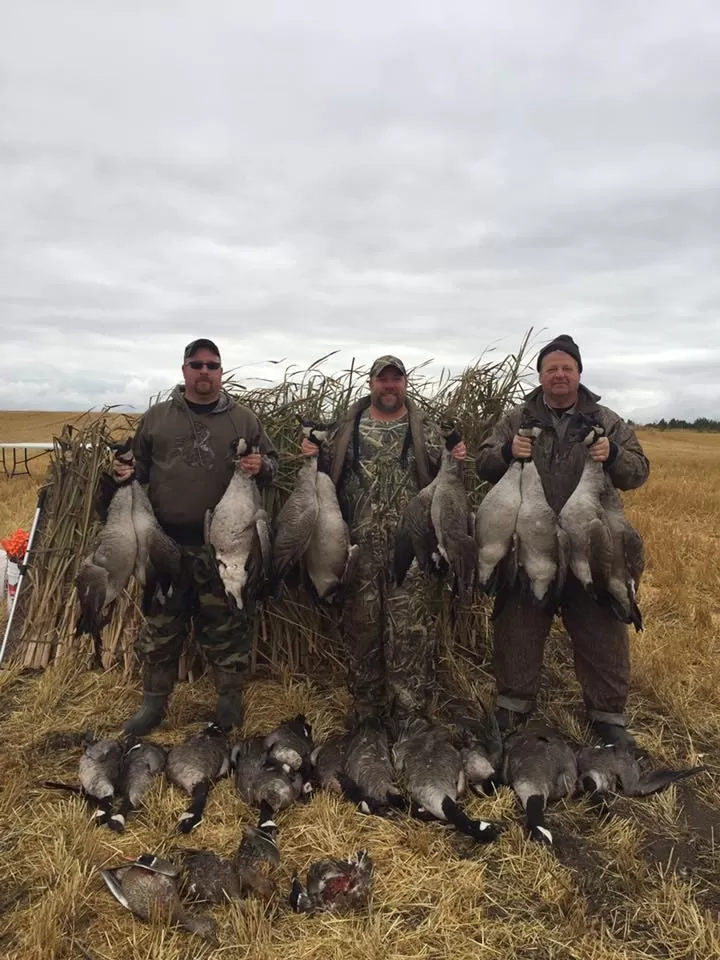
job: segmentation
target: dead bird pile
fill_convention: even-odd
[[[44,781],[44,786],[80,793],[93,810],[93,823],[123,833],[131,816],[141,817],[150,786],[160,775],[189,795],[189,808],[180,814],[175,829],[180,835],[190,832],[202,821],[210,789],[220,778],[231,776],[240,799],[258,811],[256,823],[243,825],[235,855],[227,860],[211,850],[178,847],[165,854],[144,851],[136,858],[99,871],[112,895],[136,916],[147,921],[160,913],[176,925],[215,943],[217,927],[213,918],[195,910],[194,902],[221,903],[250,896],[269,902],[279,897],[274,873],[281,862],[279,814],[295,803],[310,803],[316,790],[330,790],[356,805],[358,814],[398,818],[408,816],[444,824],[481,845],[499,840],[503,824],[470,818],[460,805],[468,789],[483,797],[502,784],[512,788],[525,812],[529,838],[550,846],[554,838],[544,819],[547,802],[585,791],[597,796],[613,792],[645,797],[702,769],[643,771],[641,762],[627,748],[573,745],[554,730],[536,721],[502,739],[493,718],[470,702],[454,702],[443,723],[419,717],[386,723],[372,717],[349,730],[335,732],[316,746],[310,725],[302,714],[286,720],[267,734],[248,737],[233,742],[213,723],[169,749],[151,741],[84,738],[78,768],[79,785]],[[301,913],[344,912],[365,908],[372,893],[375,864],[366,849],[345,858],[326,857],[321,850],[302,881],[297,870],[283,898],[291,909]]]

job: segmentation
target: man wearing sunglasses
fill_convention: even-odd
[[[234,473],[234,441],[244,437],[253,451],[241,459],[240,467],[262,487],[271,484],[277,472],[278,456],[258,419],[250,409],[234,401],[222,387],[222,366],[218,346],[209,339],[199,338],[185,348],[182,367],[184,383],[175,388],[169,400],[153,405],[143,416],[133,442],[134,463],[127,465],[115,460],[113,476],[119,483],[134,475],[146,488],[156,516],[166,533],[183,548],[183,562],[192,588],[173,592],[161,603],[154,597],[135,647],[143,664],[143,705],[124,726],[124,733],[141,737],[160,724],[177,676],[179,656],[192,619],[196,639],[212,667],[218,695],[215,720],[225,731],[242,723],[242,673],[248,662],[251,639],[251,620],[248,611],[231,611],[209,546],[204,544],[204,518],[207,510],[215,509]]]

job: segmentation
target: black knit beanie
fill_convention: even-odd
[[[537,370],[540,371],[543,358],[551,352],[560,351],[564,352],[571,356],[577,361],[579,372],[582,372],[582,362],[580,352],[578,347],[570,335],[562,334],[556,337],[549,343],[540,350],[537,359]]]

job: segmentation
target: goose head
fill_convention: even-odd
[[[461,442],[463,438],[461,426],[457,420],[449,417],[445,417],[440,422],[440,431],[444,441],[445,447],[448,451],[453,449],[457,444]]]
[[[589,448],[601,437],[605,435],[605,429],[598,421],[581,413],[577,413],[573,417],[568,429],[568,439],[572,442],[581,443]]]

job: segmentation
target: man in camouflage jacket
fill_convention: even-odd
[[[558,514],[578,483],[588,454],[584,446],[567,439],[567,428],[573,413],[579,412],[600,422],[606,433],[589,448],[592,460],[602,463],[608,480],[615,489],[628,490],[641,486],[649,475],[649,464],[633,431],[614,411],[598,404],[599,397],[580,384],[582,362],[577,344],[567,335],[559,335],[541,350],[538,357],[540,385],[498,423],[490,437],[481,445],[476,465],[479,477],[494,483],[501,479],[513,459],[532,459],[541,477],[548,505]],[[632,745],[625,712],[630,676],[629,638],[626,626],[613,617],[609,607],[598,605],[569,571],[561,605],[563,621],[573,644],[576,675],[581,686],[589,718],[602,742]],[[494,619],[494,668],[497,690],[498,721],[503,729],[511,728],[532,712],[540,685],[544,646],[554,615],[536,604],[518,584],[502,588],[496,600]],[[517,432],[526,413],[543,424],[542,434],[533,441]]]
[[[182,644],[193,621],[196,640],[212,666],[218,695],[216,722],[226,730],[242,722],[241,683],[251,644],[251,619],[246,609],[231,611],[210,546],[204,544],[205,511],[216,508],[235,470],[233,442],[242,437],[257,451],[240,459],[241,468],[255,478],[260,488],[271,483],[277,473],[278,457],[254,412],[233,400],[221,387],[222,369],[218,347],[210,340],[198,339],[186,346],[182,368],[184,385],[177,385],[170,399],[152,406],[142,418],[133,442],[134,462],[129,466],[115,460],[113,475],[118,482],[133,476],[147,487],[148,495],[160,525],[182,548],[189,589],[175,591],[161,604],[154,598],[135,647],[143,663],[143,706],[124,726],[125,734],[141,736],[160,724],[177,675]]]
[[[371,365],[368,395],[352,405],[330,434],[328,446],[331,475],[336,485],[341,508],[348,522],[352,539],[361,549],[353,581],[348,587],[342,613],[342,626],[348,647],[348,686],[354,700],[350,723],[386,709],[401,717],[423,712],[427,706],[435,673],[435,642],[426,595],[429,587],[415,561],[401,587],[396,586],[393,575],[394,542],[398,521],[409,500],[433,479],[438,469],[443,444],[439,429],[408,397],[405,365],[395,356],[382,356]],[[316,455],[319,448],[304,439],[302,448],[304,455]],[[452,451],[461,460],[467,454],[462,441]]]

